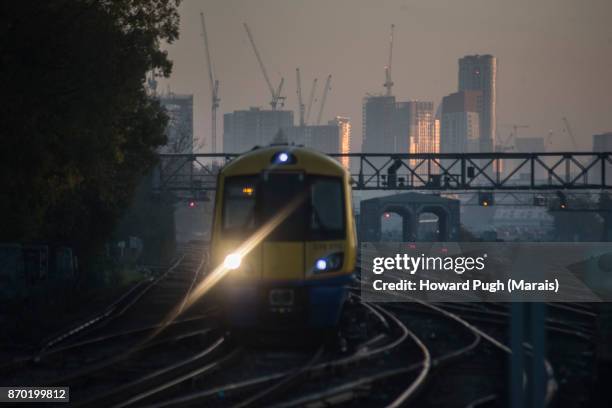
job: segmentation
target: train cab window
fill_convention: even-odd
[[[231,233],[233,232],[238,233],[254,229],[256,221],[255,213],[256,207],[256,200],[257,176],[240,177],[230,177],[225,180],[224,191],[224,201],[222,221],[223,231]]]
[[[337,178],[327,177],[312,177],[310,185],[310,209],[309,224],[311,239],[316,240],[343,239],[345,230],[343,190],[341,180]]]
[[[296,209],[279,225],[266,237],[266,241],[304,241],[305,233],[305,178],[302,173],[279,173],[271,172],[263,176],[261,203],[262,226],[282,211],[295,200],[301,201]]]

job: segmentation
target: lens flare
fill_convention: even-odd
[[[267,223],[263,225],[249,237],[232,253],[225,259],[223,263],[217,266],[208,273],[205,278],[194,287],[178,306],[166,316],[157,329],[156,329],[140,343],[143,345],[158,335],[183,312],[187,310],[206,293],[216,285],[222,278],[232,270],[228,267],[235,264],[237,259],[239,262],[238,267],[244,257],[248,254],[282,223],[286,219],[305,201],[306,195],[304,193],[297,196],[272,218]],[[286,155],[286,160],[290,160],[288,153],[281,153]],[[231,255],[231,261],[228,266],[226,262]],[[200,270],[203,265],[203,261],[197,269]],[[141,348],[138,345],[135,350]],[[272,169],[277,166],[271,166]]]
[[[223,266],[229,270],[234,270],[239,268],[241,264],[242,260],[242,258],[239,254],[235,253],[232,253],[227,256],[224,261]]]
[[[262,226],[237,248],[231,255],[234,263],[237,258],[241,260],[248,254],[258,245],[288,217],[305,199],[305,195],[301,194],[296,197],[263,226]],[[185,310],[213,287],[231,270],[225,262],[211,271],[206,277],[191,293],[187,300]]]

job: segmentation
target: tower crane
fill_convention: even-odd
[[[317,78],[314,78],[310,92],[306,113],[305,123],[308,123],[309,121],[312,105],[314,100],[315,94],[316,85],[318,80]]]
[[[324,89],[320,107],[319,112],[317,118],[316,125],[319,125],[321,121],[322,115],[328,92],[330,88],[331,74],[327,76],[327,78]]]
[[[284,78],[281,78],[280,82],[276,90],[274,88],[270,80],[266,69],[264,65],[259,52],[256,46],[254,39],[250,30],[247,24],[243,23],[246,32],[261,70],[267,85],[271,94],[271,100],[270,104],[273,110],[275,110],[279,104],[283,107],[285,97],[281,96],[282,89],[284,82]]]
[[[300,73],[300,69],[296,68],[297,99],[298,99],[299,122],[299,124],[301,127],[305,125],[305,121],[304,117],[305,113],[305,107],[302,99],[301,80]]]
[[[547,136],[544,142],[545,149],[547,149],[551,146],[554,133],[552,129],[549,129]]]
[[[394,26],[393,23],[391,26],[390,40],[389,49],[389,57],[387,66],[385,68],[385,81],[384,86],[386,89],[386,96],[391,96],[392,92],[393,82],[391,78],[392,59],[393,51]]]
[[[525,125],[514,124],[510,125],[500,125],[503,127],[510,127],[513,129],[512,130],[508,136],[502,143],[503,144],[499,145],[501,151],[504,151],[511,150],[510,144],[517,136],[518,138],[518,130],[520,129],[524,129],[529,128],[529,125]]]
[[[217,148],[217,138],[216,134],[217,126],[216,124],[217,112],[220,100],[218,92],[219,90],[219,81],[215,78],[211,59],[210,55],[210,51],[205,23],[204,14],[200,12],[201,23],[202,27],[202,34],[204,41],[205,52],[208,71],[210,92],[211,92],[211,152],[216,154]]]
[[[570,137],[573,147],[576,150],[578,150],[577,144],[573,133],[569,122],[567,118],[563,116],[562,120],[564,124],[564,128]]]

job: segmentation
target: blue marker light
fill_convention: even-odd
[[[318,261],[317,259],[315,266],[317,270],[322,271],[326,269],[327,267],[327,261],[324,259],[319,259]]]
[[[277,152],[272,156],[271,161],[272,164],[281,165],[287,165],[296,164],[297,162],[297,158],[293,153],[285,151],[279,151],[281,152]]]

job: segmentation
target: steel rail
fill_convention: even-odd
[[[152,408],[179,406],[200,402],[223,393],[242,391],[260,386],[277,380],[281,380],[293,372],[289,370],[256,377],[241,381],[222,385],[208,389],[162,401],[156,402],[146,406]],[[408,335],[402,332],[399,337],[384,345],[371,349],[365,344],[358,348],[350,356],[338,358],[327,362],[323,362],[313,365],[306,370],[304,370],[304,374],[316,375],[318,373],[328,373],[334,369],[343,366],[355,364],[361,361],[370,359],[386,352],[402,343]],[[382,313],[373,313],[383,327],[387,326],[386,319]],[[366,306],[367,311],[373,310]]]

